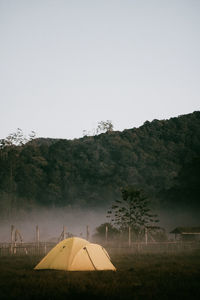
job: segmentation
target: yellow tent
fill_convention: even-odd
[[[69,238],[62,241],[53,248],[38,264],[34,269],[36,270],[43,269],[54,269],[58,270],[79,271],[109,270],[115,271],[116,269],[112,263],[111,264],[110,258],[106,250],[102,246],[95,244],[90,243],[86,240],[76,237],[72,237],[74,238]]]

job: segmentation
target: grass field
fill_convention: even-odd
[[[108,272],[70,272],[50,270],[34,271],[33,268],[41,258],[39,257],[0,257],[0,299],[81,299],[85,298],[90,299],[168,299],[200,299],[200,252],[194,252],[185,254],[141,254],[116,255],[112,256],[112,262],[117,268],[116,272],[106,271]]]

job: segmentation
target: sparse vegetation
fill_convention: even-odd
[[[114,241],[118,239],[119,239],[120,233],[120,231],[110,223],[104,223],[102,224],[96,228],[95,235],[94,233],[93,237],[95,241],[98,240],[105,241],[106,237],[106,231],[107,229],[107,233],[110,241],[111,238]]]
[[[117,272],[70,272],[50,270],[40,271],[34,271],[33,268],[42,257],[0,257],[0,296],[1,300],[6,299],[71,299],[83,298],[90,299],[170,299],[199,299],[200,287],[199,283],[200,271],[200,256],[199,252],[183,254],[167,254],[160,254],[116,255],[112,256],[112,261],[117,268]]]

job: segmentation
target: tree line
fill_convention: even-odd
[[[186,206],[190,203],[194,207],[199,207],[199,181],[200,167],[199,163],[200,151],[200,111],[167,120],[154,120],[150,122],[146,121],[141,127],[128,129],[121,132],[113,130],[112,126],[105,132],[72,140],[35,138],[33,132],[28,141],[15,143],[6,143],[2,139],[0,150],[0,206],[1,212],[7,214],[18,208],[30,209],[37,205],[50,206],[60,206],[75,205],[92,207],[110,205],[113,201],[121,199],[121,188],[128,186],[138,187],[146,192],[154,204],[167,206],[179,203]],[[99,127],[107,125],[102,123]]]

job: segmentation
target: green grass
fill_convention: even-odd
[[[0,299],[74,299],[86,297],[93,300],[102,299],[175,299],[199,299],[200,291],[200,252],[173,255],[171,254],[144,254],[138,255],[134,254],[112,256],[112,261],[117,268],[116,272],[106,271],[108,272],[70,272],[50,270],[34,271],[33,268],[41,258],[37,257],[0,257]]]

